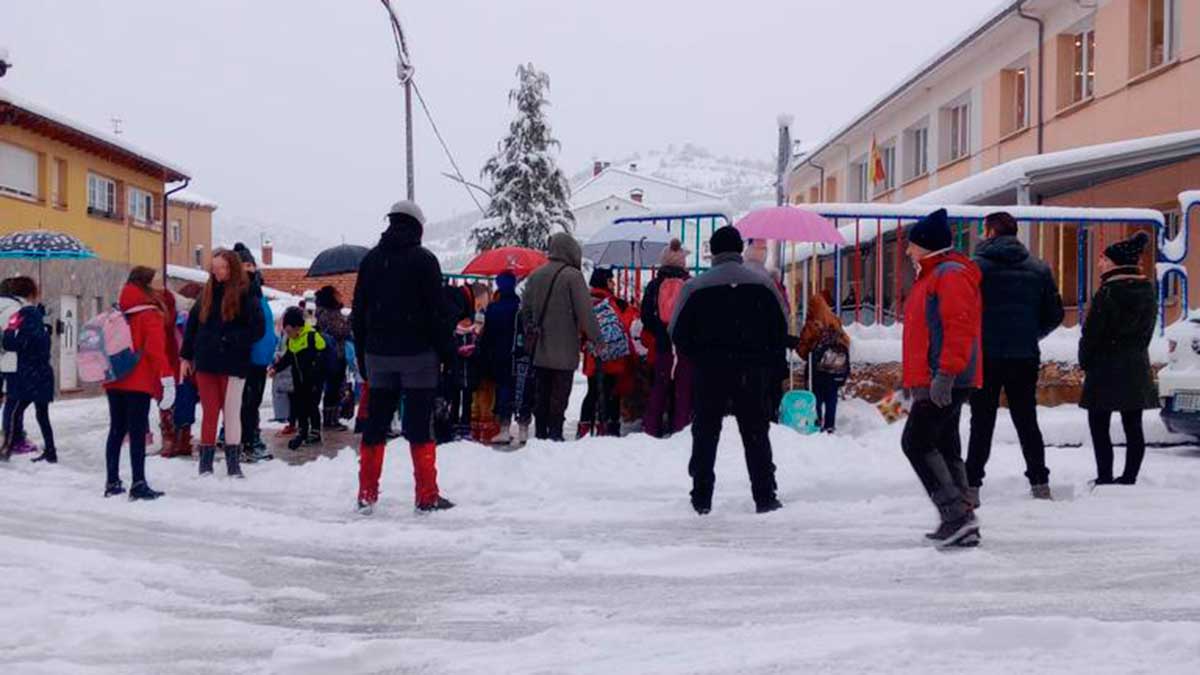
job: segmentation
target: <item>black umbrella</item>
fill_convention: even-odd
[[[362,261],[370,250],[364,246],[343,244],[322,251],[313,261],[307,273],[307,277],[318,277],[357,272]]]

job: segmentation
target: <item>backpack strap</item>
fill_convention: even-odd
[[[542,328],[557,280],[563,271],[567,268],[567,264],[563,263],[553,276],[545,298],[544,303],[536,327],[539,331]]]

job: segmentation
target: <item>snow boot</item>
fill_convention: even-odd
[[[979,522],[972,511],[955,520],[944,520],[936,531],[927,535],[928,539],[932,540],[938,548],[945,548],[957,545],[963,540],[972,535],[977,541],[980,536]]]
[[[258,461],[254,450],[253,443],[249,442],[240,445],[240,459],[242,463],[251,464],[255,463]]]
[[[1114,480],[1114,484],[1123,485],[1136,485],[1136,478],[1123,475]]]
[[[1041,500],[1052,501],[1053,499],[1049,484],[1041,484],[1031,486],[1031,495],[1034,500]]]
[[[692,506],[698,515],[705,515],[711,512],[712,502],[712,486],[705,486],[694,483],[690,496]]]
[[[165,493],[151,489],[145,481],[139,481],[132,486],[129,492],[129,501],[147,501],[154,500],[165,495]]]
[[[311,430],[303,440],[303,444],[306,446],[319,446],[322,442],[322,436],[320,430]]]
[[[105,498],[126,493],[121,481],[117,481],[106,484],[104,495]]]
[[[209,445],[201,445],[199,448],[199,475],[203,476],[213,474],[214,470],[215,453],[216,451],[215,446]]]
[[[57,456],[56,449],[52,447],[48,447],[43,450],[41,455],[30,460],[35,463],[44,461],[49,464],[57,464]]]
[[[240,468],[240,447],[235,446],[231,448],[229,447],[224,448],[224,455],[228,476],[232,478],[245,478]]]
[[[455,507],[454,503],[444,497],[438,496],[434,501],[427,503],[417,505],[415,510],[419,513],[429,513],[439,511],[443,511],[451,509]]]
[[[175,444],[175,452],[174,456],[183,457],[190,457],[194,452],[191,425],[181,427],[177,428],[177,436]]]
[[[773,497],[769,500],[756,504],[756,514],[762,514],[769,513],[783,508],[782,504],[778,499]]]
[[[160,434],[162,440],[162,444],[159,455],[163,457],[172,457],[177,454],[175,448],[177,440],[176,431],[173,424],[173,413],[169,410],[159,410]]]
[[[289,439],[286,445],[288,449],[293,450],[298,450],[304,443],[306,437],[299,434],[297,434],[290,439]]]
[[[323,428],[327,430],[338,431],[347,431],[349,428],[342,423],[339,418],[339,411],[336,409],[325,409],[323,412]]]
[[[374,509],[374,503],[364,501],[360,499],[357,503],[356,510],[359,515],[365,516],[369,516],[373,515]]]
[[[518,444],[525,445],[529,439],[529,423],[520,424],[519,422],[517,434],[514,441]]]

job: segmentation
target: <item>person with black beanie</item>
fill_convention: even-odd
[[[1144,232],[1138,232],[1130,238],[1110,244],[1099,257],[1097,267],[1101,274],[1101,285],[1091,299],[1079,343],[1079,364],[1085,375],[1079,406],[1087,410],[1097,469],[1096,485],[1114,484],[1134,485],[1146,451],[1142,420],[1143,411],[1159,407],[1148,350],[1157,323],[1157,299],[1154,282],[1145,275],[1138,263],[1151,238]],[[1126,460],[1124,470],[1118,478],[1113,476],[1113,448],[1110,433],[1111,418],[1114,411],[1120,414],[1126,438]]]
[[[421,245],[425,216],[417,204],[407,200],[394,203],[388,214],[388,228],[362,262],[356,282],[351,320],[360,374],[364,374],[369,387],[368,417],[360,446],[359,512],[370,515],[377,500],[385,446],[393,417],[403,398],[403,433],[409,443],[414,468],[416,509],[421,512],[450,509],[455,505],[440,494],[437,482],[436,445],[432,433],[432,416],[441,363],[453,357],[452,333],[453,325],[442,296],[442,272],[437,258]]]
[[[769,435],[770,417],[765,394],[770,386],[776,386],[774,368],[777,354],[790,346],[785,301],[772,279],[743,264],[744,241],[736,228],[729,225],[716,230],[709,241],[713,259],[712,268],[689,281],[680,292],[668,330],[677,352],[694,364],[692,452],[688,470],[692,479],[691,504],[699,515],[710,513],[715,482],[714,466],[724,416],[732,409],[742,438],[756,512],[766,513],[783,507],[776,495],[775,469]]]

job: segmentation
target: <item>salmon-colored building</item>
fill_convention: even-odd
[[[1070,0],[1007,2],[793,164],[787,183],[790,202],[903,202],[1153,208],[1166,214],[1166,236],[1171,236],[1181,220],[1179,193],[1200,187],[1200,0],[1112,0],[1083,3]],[[1074,274],[1078,236],[1078,226],[1060,225],[1051,232],[1026,227],[1021,236],[1061,274]],[[1200,297],[1200,271],[1188,258],[1192,306]],[[1104,229],[1106,239],[1128,234],[1130,226]],[[1189,250],[1200,248],[1200,228],[1191,228]],[[871,181],[872,144],[882,171]],[[817,275],[822,282],[834,276],[830,262]],[[1102,238],[1085,240],[1085,247],[1098,246]]]

